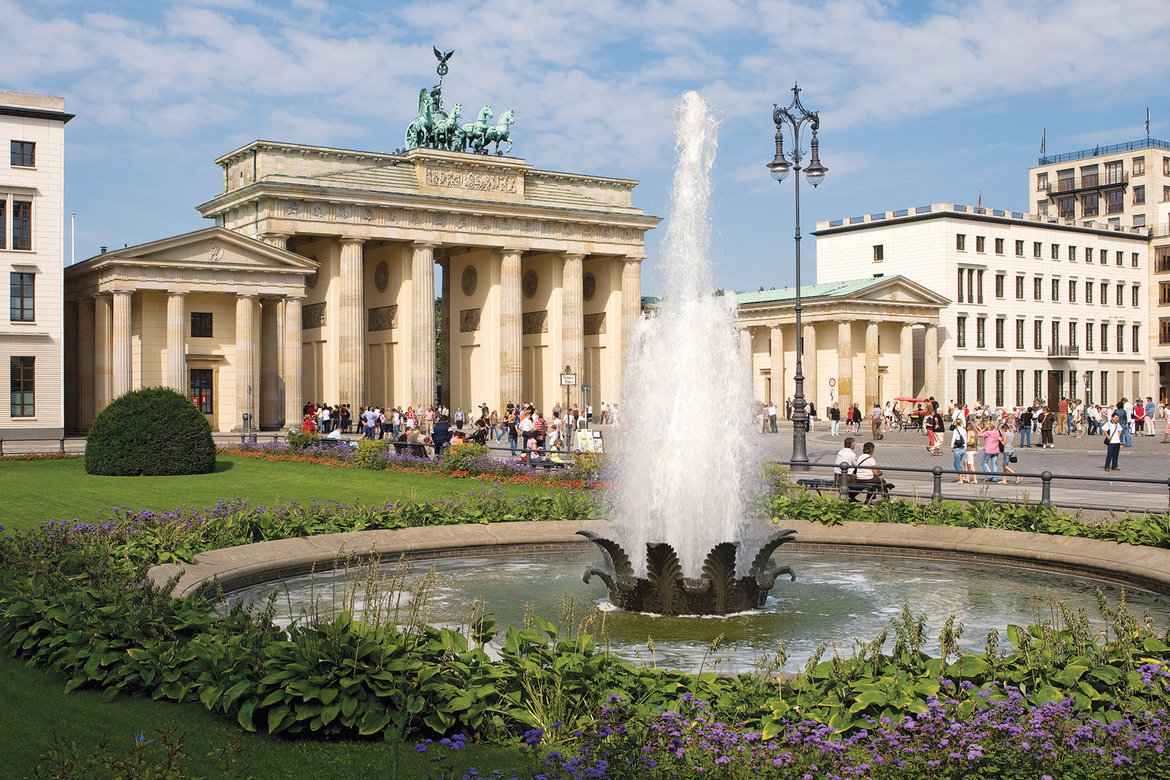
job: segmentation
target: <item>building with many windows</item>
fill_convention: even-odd
[[[64,126],[73,116],[64,112],[63,98],[0,91],[0,143],[7,143],[8,161],[0,163],[0,266],[7,278],[9,293],[8,318],[0,321],[0,363],[7,369],[8,401],[0,406],[0,439],[60,438],[64,427],[63,370],[64,337],[62,310],[63,277]]]
[[[1064,397],[1082,397],[1099,402],[1157,394],[1149,368],[1149,231],[1144,227],[1091,219],[1062,220],[1048,216],[943,203],[817,223],[818,283],[856,279],[859,267],[868,266],[874,278],[901,275],[951,301],[940,313],[937,354],[939,379],[933,387],[940,400],[1009,406]]]

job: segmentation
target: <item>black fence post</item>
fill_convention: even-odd
[[[4,439],[0,438],[0,456],[3,456],[3,440]]]
[[[1053,475],[1051,472],[1046,470],[1040,474],[1042,485],[1042,489],[1040,505],[1046,507],[1051,507],[1051,486]]]
[[[61,438],[59,441],[59,452],[64,455],[65,452],[65,439]]]
[[[935,466],[931,469],[933,476],[933,492],[931,498],[932,502],[938,502],[943,499],[942,490],[942,480],[943,468],[940,466]]]

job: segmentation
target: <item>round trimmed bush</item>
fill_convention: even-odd
[[[199,474],[213,472],[215,465],[215,446],[208,421],[202,412],[185,396],[169,388],[158,387],[132,391],[117,398],[97,415],[88,434],[85,455],[85,469],[90,474],[123,476]]]

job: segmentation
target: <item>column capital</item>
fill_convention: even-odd
[[[367,239],[350,237],[342,237],[337,240],[344,246],[363,245],[365,244]]]
[[[274,232],[267,232],[259,235],[259,239],[263,242],[277,247],[283,249],[287,247],[287,241],[292,235],[288,233]]]
[[[585,253],[575,252],[566,252],[562,254],[565,261],[574,260],[581,261],[587,256]]]
[[[411,248],[417,250],[435,250],[440,245],[436,242],[417,241],[410,243]]]
[[[184,298],[190,292],[186,290],[167,290],[166,294],[170,298]]]
[[[254,292],[236,292],[235,295],[237,300],[246,299],[256,299],[258,296],[258,294]]]

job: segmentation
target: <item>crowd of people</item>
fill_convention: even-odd
[[[437,458],[446,446],[470,443],[493,446],[506,440],[510,454],[530,463],[566,464],[565,454],[578,448],[574,444],[576,431],[594,422],[594,406],[564,408],[557,401],[546,418],[533,404],[508,403],[502,414],[484,404],[468,411],[458,407],[454,413],[445,405],[384,408],[374,405],[364,407],[354,413],[347,404],[332,405],[309,402],[304,407],[300,431],[321,433],[330,438],[338,439],[352,434],[367,439],[390,439],[399,451],[408,451],[419,457],[426,457],[429,446]],[[617,421],[618,406],[602,402],[599,423],[609,424]]]

